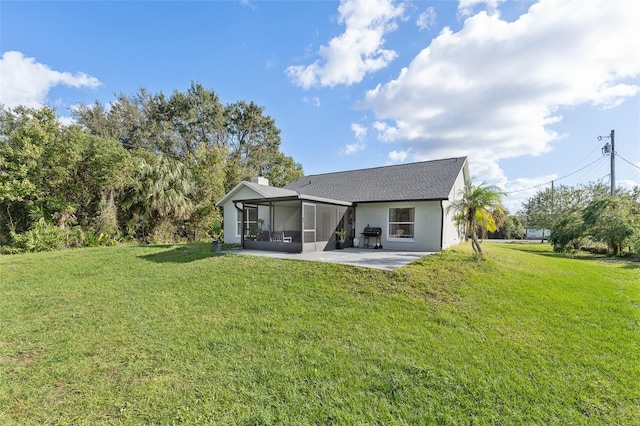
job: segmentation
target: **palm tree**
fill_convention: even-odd
[[[488,238],[488,233],[492,233],[495,232],[502,227],[504,223],[504,219],[507,215],[507,211],[501,207],[497,207],[492,210],[478,210],[476,213],[476,217],[481,233],[481,239],[483,240]]]
[[[482,250],[477,235],[478,224],[477,217],[483,217],[492,216],[492,212],[498,210],[504,211],[506,210],[502,205],[502,197],[505,193],[494,185],[485,186],[481,184],[474,186],[471,181],[467,181],[464,188],[459,191],[460,198],[452,202],[448,209],[463,215],[468,226],[467,229],[471,231],[472,246],[475,253],[482,255]]]
[[[155,228],[171,228],[173,223],[188,220],[193,210],[192,197],[195,191],[195,185],[189,169],[180,161],[162,154],[145,153],[136,159],[137,163],[137,170],[136,183],[126,197],[128,206],[136,220],[131,226],[138,226],[146,240],[148,231],[155,232]]]
[[[196,189],[189,169],[180,161],[161,154],[155,163],[147,164],[144,184],[146,185],[146,201],[148,208],[161,218],[171,218],[183,220],[188,218],[193,208],[193,204],[190,197]]]

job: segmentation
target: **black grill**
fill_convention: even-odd
[[[382,227],[372,227],[367,225],[361,234],[364,235],[364,248],[368,248],[371,246],[369,241],[369,237],[375,237],[375,242],[374,249],[382,249],[381,239]]]
[[[382,229],[381,227],[372,227],[368,226],[366,227],[365,227],[362,233],[362,235],[379,237],[381,235]]]

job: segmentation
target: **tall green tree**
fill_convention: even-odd
[[[75,117],[91,134],[117,139],[129,150],[141,149],[156,153],[163,153],[184,162],[188,167],[203,150],[216,150],[209,154],[217,157],[219,152],[225,152],[227,156],[219,158],[224,167],[216,167],[224,172],[225,188],[228,191],[240,182],[258,176],[266,176],[274,186],[283,186],[303,175],[301,165],[280,151],[280,131],[271,117],[265,114],[264,108],[252,102],[240,101],[223,106],[215,92],[193,82],[186,92],[176,91],[168,97],[162,93],[152,94],[141,88],[135,95],[130,96],[120,93],[108,109],[99,104],[77,106],[73,112]]]
[[[118,142],[112,139],[94,137],[87,134],[87,142],[83,165],[83,193],[91,195],[89,203],[86,207],[85,217],[89,219],[88,224],[92,224],[98,232],[114,236],[119,233],[118,215],[121,211],[118,201],[125,191],[133,182],[134,164],[132,155]]]
[[[264,114],[264,109],[252,102],[241,101],[225,106],[225,124],[227,136],[228,157],[226,191],[230,190],[242,180],[247,180],[253,177],[260,176],[268,177],[273,185],[278,186],[289,182],[302,175],[302,166],[280,152],[280,130],[276,127],[275,122],[270,116]]]
[[[196,187],[190,171],[181,161],[163,154],[155,154],[140,150],[135,153],[136,170],[134,174],[135,185],[128,191],[125,200],[131,219],[129,225],[139,238],[148,241],[160,241],[169,242],[177,236],[178,232],[176,228],[189,219],[194,207],[192,199]]]
[[[193,211],[187,223],[190,238],[197,240],[208,237],[213,237],[213,231],[216,221],[222,221],[222,216],[215,203],[224,196],[226,175],[225,170],[225,164],[226,152],[224,148],[216,147],[207,147],[204,143],[200,143],[187,163],[195,184],[193,196]]]
[[[40,113],[23,108],[17,108],[15,112],[3,108],[0,112],[1,135],[0,140],[0,216],[2,220],[0,224],[0,235],[5,242],[10,231],[19,232],[27,229],[30,222],[25,204],[33,200],[38,192],[36,175],[40,166],[40,161],[43,151],[40,141],[49,132],[41,126],[47,122],[47,112]]]
[[[522,215],[526,217],[527,228],[540,229],[551,229],[557,220],[566,216],[573,212],[582,210],[594,199],[602,197],[607,195],[609,190],[605,185],[598,183],[591,183],[574,187],[562,185],[555,186],[554,188],[546,188],[527,200],[522,206],[520,211]]]
[[[482,184],[477,185],[473,185],[471,181],[467,181],[459,193],[459,198],[450,205],[448,209],[462,214],[467,222],[467,229],[471,232],[472,244],[475,253],[482,255],[482,251],[477,234],[479,228],[479,224],[477,218],[487,215],[492,216],[493,211],[507,211],[502,204],[502,197],[504,192],[494,185],[490,185],[486,186]]]
[[[585,237],[586,229],[583,219],[582,211],[574,211],[556,220],[552,228],[549,240],[552,245],[555,252],[574,252],[579,250]]]
[[[168,99],[161,93],[152,97],[150,101],[150,118],[163,132],[160,137],[168,139],[173,151],[169,154],[182,158],[195,155],[197,150],[220,149],[225,147],[226,130],[224,126],[224,109],[216,93],[212,90],[207,90],[201,85],[192,82],[186,92],[175,91]]]
[[[37,208],[45,212],[48,218],[57,220],[60,228],[64,228],[67,220],[77,207],[73,194],[77,183],[76,175],[82,152],[82,135],[72,129],[64,129],[56,120],[55,112],[49,107],[38,109],[18,107],[13,111],[2,111],[2,137],[0,141],[0,202],[7,217],[9,227],[18,232],[25,230],[31,224],[27,212]]]
[[[61,126],[51,108],[0,110],[0,244],[6,244],[14,237],[34,229],[24,247],[44,247],[35,240],[52,226],[60,230],[56,235],[68,233],[117,236],[123,233],[150,240],[155,236],[170,237],[206,238],[221,215],[214,203],[240,181],[262,175],[267,177],[274,186],[283,186],[302,175],[302,166],[280,151],[280,131],[273,120],[255,103],[242,101],[222,106],[216,93],[193,82],[185,92],[176,91],[169,95],[151,93],[142,88],[133,95],[119,94],[107,107],[98,103],[77,106],[73,112],[78,125]]]
[[[118,141],[90,135],[78,126],[62,126],[57,122],[54,111],[49,108],[31,109],[19,107],[12,111],[2,110],[2,136],[0,140],[0,216],[0,235],[6,245],[8,232],[13,231],[14,236],[27,232],[30,228],[47,229],[43,221],[54,222],[61,231],[67,231],[70,225],[80,225],[83,229],[96,228],[98,232],[108,231],[114,235],[118,231],[116,198],[128,183],[131,177],[132,167],[129,154]]]
[[[153,102],[154,96],[141,87],[135,95],[130,96],[123,93],[118,94],[115,101],[110,103],[108,108],[97,102],[91,105],[79,104],[71,111],[78,124],[84,127],[90,134],[117,140],[128,150],[142,149],[153,152],[169,152],[173,147],[165,139],[161,126],[154,122],[152,116],[154,109]]]
[[[303,176],[303,169],[300,163],[295,162],[292,157],[287,156],[280,152],[278,152],[272,160],[264,176],[269,179],[270,185],[278,187],[282,187],[291,182]]]
[[[613,255],[620,256],[622,248],[625,244],[631,244],[632,239],[640,226],[640,205],[636,199],[629,195],[621,195],[613,197],[609,196],[594,200],[585,208],[582,216],[587,235],[595,240],[606,243]]]
[[[519,217],[515,215],[507,215],[504,219],[502,225],[494,232],[489,232],[489,238],[498,239],[522,239],[525,234],[525,230],[521,222]]]

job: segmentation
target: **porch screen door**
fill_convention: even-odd
[[[303,252],[311,252],[316,250],[315,244],[316,240],[316,208],[315,204],[303,203],[302,206],[302,216],[303,238]]]

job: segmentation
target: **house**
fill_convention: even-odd
[[[543,229],[531,229],[527,228],[525,231],[525,239],[535,239],[533,240],[541,239],[543,240],[549,237],[551,231],[550,230],[545,228]]]
[[[454,211],[448,211],[448,206],[457,198],[469,177],[467,157],[453,158],[307,176],[301,178],[281,188],[270,187],[266,179],[261,177],[239,183],[216,204],[224,209],[224,242],[240,244],[243,248],[281,251],[295,253],[331,250],[336,248],[336,230],[346,230],[345,248],[355,245],[373,248],[380,245],[386,249],[425,251],[437,251],[459,243],[462,237],[453,219]],[[379,237],[362,235],[366,228],[381,228]]]

